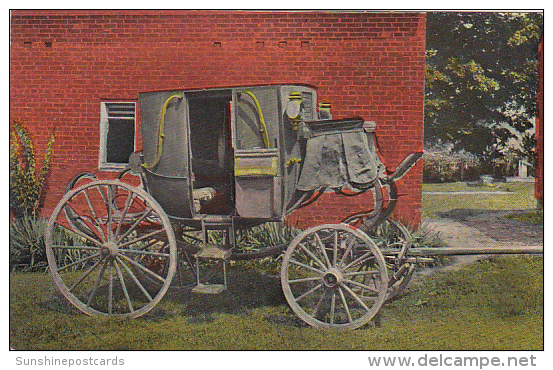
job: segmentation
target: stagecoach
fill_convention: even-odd
[[[90,173],[80,174],[68,184],[66,192],[49,219],[46,236],[49,270],[58,289],[73,305],[86,314],[135,318],[147,313],[169,292],[189,291],[200,294],[219,294],[227,288],[227,266],[229,261],[259,258],[283,254],[280,276],[283,292],[292,310],[305,322],[316,327],[339,330],[356,329],[371,320],[384,302],[400,293],[410,280],[417,263],[429,259],[413,248],[410,232],[390,216],[397,202],[396,182],[418,161],[422,153],[409,154],[391,173],[380,159],[374,131],[377,124],[359,118],[333,119],[328,104],[319,104],[315,87],[300,85],[267,85],[189,90],[153,91],[140,94],[143,151],[132,153],[127,169],[114,180],[100,180]],[[292,212],[313,202],[327,191],[347,197],[359,196],[359,211],[336,224],[326,224],[308,228],[285,242],[254,249],[242,246],[236,235],[262,224],[283,221]]]

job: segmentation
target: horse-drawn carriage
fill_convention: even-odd
[[[189,289],[197,293],[213,294],[222,292],[227,286],[227,261],[259,258],[282,253],[281,280],[284,294],[293,311],[304,321],[313,326],[340,330],[360,327],[371,319],[385,301],[400,292],[408,282],[420,257],[413,257],[410,234],[405,227],[389,217],[397,201],[396,182],[417,162],[422,153],[411,154],[390,174],[378,155],[374,134],[375,124],[359,118],[333,120],[327,104],[317,104],[317,91],[310,86],[270,85],[195,90],[149,91],[140,95],[143,151],[131,155],[129,171],[140,178],[140,184],[125,181],[127,171],[116,180],[98,180],[91,174],[78,175],[68,186],[67,191],[51,215],[46,234],[49,269],[58,288],[73,305],[87,314],[136,318],[150,311],[168,291]],[[254,250],[244,249],[236,240],[236,233],[263,223],[281,221],[292,212],[314,201],[326,190],[349,196],[367,193],[370,204],[359,204],[360,212],[338,223],[310,227],[288,242]],[[61,228],[72,235],[71,242],[60,242],[56,236]]]

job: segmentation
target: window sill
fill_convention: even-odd
[[[99,165],[99,171],[114,172],[118,172],[123,170],[127,168],[129,164],[125,163],[103,163]]]

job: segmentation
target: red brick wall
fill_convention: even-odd
[[[537,116],[535,122],[536,157],[535,162],[535,197],[543,206],[544,196],[544,121],[543,123],[544,115],[543,107],[544,103],[544,97],[543,54],[543,40],[540,44],[538,52],[538,79],[537,102]]]
[[[331,102],[335,118],[359,115],[378,124],[377,132],[386,164],[393,168],[409,153],[422,150],[425,29],[425,15],[420,13],[257,12],[249,11],[41,11],[21,10],[11,12],[10,81],[10,114],[32,130],[39,153],[43,153],[49,130],[56,127],[55,153],[45,204],[45,214],[49,213],[61,197],[65,185],[74,175],[85,170],[98,172],[100,102],[106,100],[138,100],[138,92],[147,90],[275,83],[303,83],[318,86],[320,98]],[[318,202],[297,212],[294,217],[304,225],[338,221],[345,215],[359,210],[359,200],[328,195]],[[419,222],[421,211],[422,166],[420,162],[399,184],[402,197],[398,211],[405,220]],[[101,178],[112,177],[111,173],[98,173]]]

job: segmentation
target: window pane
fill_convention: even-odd
[[[236,121],[236,141],[238,149],[270,148],[275,147],[275,141],[278,137],[278,126],[277,103],[276,90],[273,88],[254,88],[237,94]],[[268,145],[265,144],[262,131],[266,129]],[[263,119],[265,127],[263,127],[261,117]],[[258,104],[261,109],[258,108]]]
[[[131,155],[134,150],[134,133],[135,127],[134,120],[111,118],[108,121],[108,130],[106,146],[106,161],[109,163],[128,163],[129,156]]]

